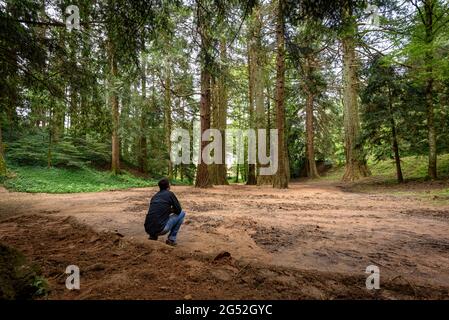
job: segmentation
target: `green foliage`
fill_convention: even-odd
[[[51,145],[51,165],[59,167],[64,167],[81,168],[87,165],[104,166],[110,162],[110,144],[102,142],[90,136],[82,138],[66,136],[53,145]],[[48,162],[48,149],[49,147],[48,134],[42,131],[38,131],[38,133],[26,135],[9,145],[6,156],[8,161],[13,164],[20,165],[47,166]]]
[[[397,70],[391,66],[384,65],[380,56],[377,56],[365,71],[367,78],[367,83],[361,92],[362,128],[363,136],[363,140],[373,155],[375,160],[386,159],[393,156],[392,152],[393,126],[397,136],[400,138],[402,134],[401,129],[407,120],[406,108],[401,98],[405,95],[403,80],[399,75]]]
[[[48,283],[40,274],[38,267],[27,262],[27,261],[21,252],[13,248],[0,244],[0,300],[20,300],[36,298],[47,295],[49,291]]]
[[[46,296],[49,292],[49,286],[47,281],[44,277],[40,276],[36,276],[33,281],[32,286],[35,290],[35,296],[38,297]]]
[[[5,159],[18,174],[16,179],[7,178],[4,162],[0,158],[0,178],[21,190],[58,192],[75,190],[98,190],[90,185],[96,181],[91,167],[109,168],[111,157],[111,107],[108,93],[116,92],[120,107],[120,117],[117,125],[120,144],[120,160],[125,168],[137,168],[153,177],[166,176],[169,158],[167,136],[166,93],[171,92],[170,118],[173,126],[192,130],[193,120],[199,117],[198,67],[208,58],[208,68],[214,78],[221,76],[220,71],[226,70],[228,113],[228,128],[246,129],[249,123],[248,100],[248,49],[252,42],[246,37],[251,18],[251,8],[258,6],[262,23],[260,37],[260,65],[263,75],[265,115],[272,129],[275,125],[275,95],[276,55],[273,49],[274,41],[273,24],[276,13],[276,2],[270,1],[137,1],[78,1],[82,22],[81,31],[68,32],[65,28],[49,24],[45,12],[51,12],[54,20],[63,21],[69,0],[54,1],[16,0],[0,2],[0,67],[3,72],[0,81],[0,121],[6,148]],[[449,153],[449,102],[448,15],[446,0],[433,0],[433,37],[427,36],[422,17],[424,2],[373,0],[368,3],[378,5],[381,15],[381,26],[376,31],[364,25],[368,1],[285,1],[286,80],[285,84],[286,134],[291,174],[296,176],[304,164],[305,154],[304,104],[307,93],[314,93],[314,126],[316,159],[341,164],[345,158],[343,134],[343,108],[341,100],[341,53],[337,43],[345,33],[354,34],[361,69],[366,71],[357,79],[361,89],[361,123],[367,148],[374,159],[389,159],[391,155],[391,117],[396,123],[401,156],[423,155],[429,152],[425,92],[426,85],[431,78],[438,154]],[[91,180],[84,185],[80,179],[73,188],[45,185],[49,181],[72,182],[67,178],[81,173]],[[176,177],[192,181],[195,175],[195,165],[175,166]],[[33,170],[50,179],[41,181],[45,187],[34,185],[38,178],[29,176]],[[226,43],[227,59],[220,59],[219,43]],[[211,44],[201,48],[201,35],[193,30],[202,32]],[[376,63],[375,51],[384,57],[376,68],[368,68]],[[107,182],[102,190],[120,183],[102,176]],[[351,14],[344,18],[341,8],[352,6]],[[202,28],[197,27],[199,11],[204,20]],[[388,89],[392,90],[392,106],[388,106]],[[115,60],[118,71],[113,76],[111,64]],[[170,91],[166,90],[167,74],[170,78]],[[53,171],[41,168],[48,166],[58,168]],[[240,170],[245,177],[246,168]]]
[[[21,165],[47,165],[46,148],[42,148],[46,143],[46,138],[43,133],[37,135],[29,135],[25,136],[17,141],[10,144],[6,150],[6,158],[13,163]]]
[[[6,163],[2,154],[0,152],[0,178],[6,176],[7,171],[6,164]]]
[[[64,193],[93,192],[109,190],[117,190],[138,187],[148,187],[157,185],[157,181],[148,179],[138,178],[126,172],[120,175],[114,175],[109,172],[100,171],[85,167],[79,169],[57,168],[32,167],[28,166],[11,166],[11,170],[16,174],[12,177],[8,178],[4,181],[4,186],[9,189],[14,191],[35,193],[41,192],[48,193]]]

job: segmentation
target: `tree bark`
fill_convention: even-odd
[[[256,61],[255,52],[255,41],[253,21],[253,16],[248,21],[248,25],[247,48],[247,55],[248,77],[248,95],[249,101],[248,105],[249,119],[249,128],[254,130],[254,123],[255,125],[254,116],[254,100],[255,78],[255,65]],[[248,177],[246,184],[249,185],[254,185],[257,183],[256,178],[256,165],[248,163],[247,171]]]
[[[233,182],[238,183],[239,181],[239,169],[240,167],[238,163],[236,165],[236,172],[235,181]]]
[[[111,108],[112,120],[112,149],[111,170],[113,174],[120,174],[120,149],[119,132],[118,134],[119,126],[119,102],[117,92],[116,83],[116,79],[118,74],[118,70],[115,50],[113,42],[110,39],[108,42],[108,58],[110,71],[109,88],[109,103]]]
[[[255,129],[266,129],[267,123],[264,102],[264,83],[265,79],[264,60],[264,55],[263,55],[261,39],[262,35],[262,20],[260,4],[257,1],[253,9],[253,17],[254,24],[253,28],[254,54],[254,85],[255,123]],[[262,176],[259,174],[261,165],[257,156],[257,165],[256,172],[257,176],[256,181],[258,185],[267,184],[271,184],[271,176]],[[258,152],[258,148],[261,141],[258,141],[258,137],[256,132],[258,144],[257,142],[256,155]],[[269,146],[269,141],[267,138],[266,142]]]
[[[75,136],[77,136],[79,124],[78,119],[79,110],[78,109],[78,94],[75,88],[72,84],[70,87],[70,129],[71,133]]]
[[[49,121],[48,132],[48,139],[47,158],[47,167],[51,169],[52,163],[52,149],[54,138],[53,140],[54,132],[54,109],[53,102],[50,101]]]
[[[200,110],[200,114],[201,136],[208,129],[210,129],[210,74],[207,70],[203,69],[201,72],[201,91]],[[208,168],[207,164],[202,161],[202,155],[203,151],[209,142],[207,141],[203,141],[200,138],[200,150],[199,154],[197,174],[195,183],[195,187],[204,188],[210,187],[211,185]]]
[[[271,98],[270,85],[272,85],[267,80],[266,87],[266,106],[267,104],[266,117],[264,113],[263,118],[264,118],[261,127],[261,129],[265,128],[267,133],[266,135],[267,153],[268,155],[270,152],[270,133],[269,133],[272,125],[271,122]],[[273,176],[271,175],[261,175],[259,174],[257,178],[257,184],[260,185],[272,185],[273,183]],[[264,166],[259,164],[258,166],[260,171],[260,168]],[[265,114],[265,109],[264,112]]]
[[[89,90],[87,88],[83,88],[80,93],[80,128],[79,132],[80,134],[85,136],[87,133],[89,126],[89,112],[88,107],[89,109],[89,103],[88,98],[89,100],[88,92],[85,91]]]
[[[148,104],[146,94],[146,64],[145,57],[146,56],[142,55],[141,70],[141,89],[142,101],[140,119],[140,128],[139,151],[139,156],[138,161],[139,167],[139,171],[143,173],[147,173],[148,169],[147,154],[148,153],[147,146],[146,128],[147,124],[147,108]],[[142,52],[144,52],[144,44],[143,48]]]
[[[169,156],[167,170],[167,175],[168,179],[172,179],[173,173],[173,168],[172,163],[170,159],[171,147],[171,139],[170,141],[172,124],[171,113],[171,75],[170,64],[166,65],[165,84],[165,97],[164,102],[165,106],[164,108],[165,130],[165,140],[168,151]]]
[[[210,36],[207,23],[207,18],[204,11],[203,5],[200,0],[197,0],[197,15],[198,31],[200,35],[201,41],[200,55],[201,59],[201,74],[200,78],[201,86],[200,111],[200,143],[198,165],[195,183],[195,187],[200,188],[206,188],[211,187],[211,185],[208,168],[207,164],[202,161],[202,155],[203,151],[209,142],[207,141],[202,141],[202,136],[204,132],[210,128],[210,116],[211,94],[211,76],[210,72],[212,64],[212,58],[210,55],[209,50],[211,45]]]
[[[314,94],[308,94],[306,100],[306,124],[307,156],[307,171],[308,177],[313,179],[320,177],[316,166],[315,156],[314,139],[314,118],[313,114]]]
[[[81,111],[79,125],[80,123],[79,133],[84,136],[86,135],[88,131],[91,127],[92,122],[89,118],[90,112],[90,105],[89,98],[93,98],[95,94],[95,89],[88,86],[84,87],[84,85],[80,90],[80,107]],[[81,64],[83,69],[89,69],[91,62],[90,57],[92,48],[91,29],[90,25],[87,24],[84,26],[85,30],[81,36],[83,40],[83,44],[81,50],[81,57],[82,55]],[[87,16],[91,15],[92,10],[92,6],[86,3],[79,9]]]
[[[79,113],[80,115],[78,104],[79,104],[78,91],[79,89],[77,84],[76,86],[73,80],[70,83],[70,103],[69,107],[70,125],[70,133],[75,136],[77,136],[79,127]],[[72,39],[69,41],[70,51],[70,58],[72,63],[76,64],[77,59],[76,55],[77,51],[77,47]],[[64,123],[62,128],[64,129]],[[64,119],[64,115],[63,118]]]
[[[67,107],[64,103],[65,108],[61,108],[61,105],[54,106],[50,107],[52,108],[52,116],[50,121],[49,122],[49,127],[51,128],[52,132],[52,139],[54,143],[58,143],[63,136],[64,134],[65,128],[66,107],[68,110],[71,107]],[[69,98],[66,91],[65,93],[67,98]],[[69,101],[69,99],[66,100]],[[71,100],[70,103],[72,103]]]
[[[219,115],[219,97],[217,76],[211,76],[211,128],[218,129]],[[218,164],[214,163],[208,166],[211,184],[215,185],[217,184],[218,176]]]
[[[221,68],[217,86],[218,103],[217,104],[218,108],[217,117],[217,125],[222,137],[222,163],[216,165],[216,179],[214,184],[219,185],[228,185],[227,175],[226,156],[225,149],[226,143],[226,136],[225,132],[227,123],[227,116],[228,94],[226,79],[228,72],[226,65],[227,55],[226,48],[226,44],[225,40],[220,40],[220,46]]]
[[[427,116],[428,135],[429,151],[429,157],[428,170],[428,174],[431,179],[437,179],[437,162],[436,139],[436,131],[434,123],[434,118],[433,91],[433,79],[428,79],[426,87],[426,94]]]
[[[185,109],[184,105],[181,100],[182,99],[178,97],[176,100],[176,110],[179,110],[180,120],[180,124],[181,128],[188,129],[189,129],[187,123],[186,125],[186,120]],[[186,165],[182,163],[178,165],[179,171],[180,180],[183,181],[184,179],[184,172]]]
[[[434,123],[434,113],[433,90],[433,85],[434,81],[432,64],[433,60],[433,53],[430,47],[426,52],[425,57],[427,80],[426,79],[425,97],[427,113],[428,140],[429,148],[428,175],[432,180],[437,179],[437,159],[436,136],[436,129]],[[434,0],[425,0],[424,4],[425,26],[425,41],[429,48],[434,40],[433,31],[433,16],[435,5]]]
[[[5,176],[6,174],[7,169],[5,160],[4,155],[3,143],[2,138],[2,134],[1,121],[0,119],[0,176]],[[1,116],[0,118],[1,119]]]
[[[389,107],[390,119],[392,134],[392,149],[394,154],[396,167],[397,179],[399,183],[403,183],[403,181],[404,181],[402,172],[400,156],[399,151],[399,146],[397,136],[396,125],[395,120],[393,115],[392,100],[393,99],[390,90],[389,91]]]
[[[225,185],[229,184],[227,180],[226,153],[225,155],[226,138],[225,131],[226,127],[227,109],[227,93],[226,78],[227,70],[225,65],[226,61],[226,42],[222,39],[219,44],[220,56],[221,63],[218,77],[211,77],[211,94],[212,116],[212,128],[219,130],[222,138],[222,154],[221,163],[213,164],[209,166],[209,170],[211,182],[214,185]]]
[[[284,0],[278,0],[278,7],[276,29],[277,55],[276,62],[277,67],[276,84],[276,123],[278,131],[278,169],[277,173],[273,178],[273,187],[281,189],[288,188],[288,179],[286,167],[285,132],[285,59],[284,28],[285,30],[284,21]]]
[[[357,64],[355,50],[355,36],[357,29],[352,12],[351,1],[345,1],[342,9],[344,24],[346,28],[345,33],[342,39],[343,55],[343,87],[344,109],[345,145],[346,164],[345,171],[343,178],[344,181],[354,181],[362,177],[368,176],[370,173],[368,169],[363,151],[363,147],[360,140],[360,125],[358,103],[358,89]]]
[[[395,122],[393,117],[391,117],[392,135],[392,146],[395,158],[397,177],[398,182],[401,183],[404,181],[401,166],[401,162],[400,158],[399,149],[396,131],[396,127]]]
[[[315,95],[309,86],[310,81],[312,81],[313,66],[313,62],[311,57],[306,57],[305,66],[305,78],[307,83],[305,84],[306,98],[306,137],[307,145],[306,149],[307,157],[307,173],[308,177],[313,179],[320,177],[316,166],[315,158],[314,137],[314,103]]]

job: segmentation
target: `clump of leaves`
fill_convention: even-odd
[[[48,283],[44,277],[40,276],[36,276],[32,285],[35,289],[36,290],[34,296],[38,297],[47,296],[49,292],[49,288]]]

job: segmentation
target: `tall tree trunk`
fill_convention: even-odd
[[[119,126],[119,102],[117,92],[116,83],[116,79],[118,74],[118,70],[115,49],[113,42],[110,39],[108,42],[108,59],[110,71],[109,88],[109,103],[111,108],[112,122],[112,149],[111,170],[113,174],[120,174],[120,149],[119,132],[118,134]]]
[[[168,151],[169,156],[167,169],[167,173],[168,179],[172,179],[173,173],[173,168],[172,163],[170,158],[171,148],[171,130],[172,126],[171,111],[172,107],[171,106],[171,67],[169,62],[166,67],[165,80],[165,95],[164,102],[165,106],[164,108],[165,130],[165,140]]]
[[[273,187],[282,189],[284,188],[288,188],[288,180],[286,168],[285,131],[285,59],[284,36],[284,0],[278,0],[278,7],[276,29],[277,55],[276,62],[277,67],[276,86],[276,126],[278,130],[278,169],[277,173],[273,178]]]
[[[308,83],[305,84],[306,95],[306,138],[307,144],[306,148],[307,158],[306,165],[307,163],[307,173],[308,177],[313,179],[319,177],[318,171],[316,165],[315,159],[314,136],[314,116],[313,112],[315,95],[309,85],[312,78],[313,68],[313,63],[312,58],[308,55],[305,62],[305,78]]]
[[[388,95],[389,99],[388,104],[389,102],[389,109],[390,119],[392,134],[392,149],[394,154],[396,167],[397,179],[400,184],[404,181],[401,167],[401,163],[399,151],[399,146],[397,137],[397,133],[395,120],[393,114],[392,100],[393,98],[390,90],[389,89]]]
[[[211,128],[216,129],[218,129],[219,113],[219,104],[218,87],[217,80],[216,76],[211,76]],[[217,168],[218,164],[214,163],[208,166],[210,181],[213,185],[217,185]]]
[[[186,123],[185,107],[181,100],[181,98],[178,98],[176,101],[176,106],[177,110],[179,110],[181,126],[183,128],[189,130],[189,135],[190,133],[190,129],[188,123]],[[180,178],[182,182],[184,179],[186,167],[187,165],[182,163],[180,165],[179,163]]]
[[[404,181],[401,166],[401,162],[400,158],[398,140],[397,141],[396,127],[395,122],[393,117],[391,117],[392,135],[392,146],[395,158],[397,177],[398,182],[401,183]]]
[[[8,124],[7,126],[8,130],[5,129],[5,136],[7,135],[10,140],[13,138],[12,136],[16,128],[16,109],[18,105],[19,91],[19,85],[11,85],[8,90],[4,90],[4,86],[0,91],[0,101],[5,105],[1,105],[0,113],[3,109],[7,118]],[[8,48],[6,52],[11,51],[8,55],[9,63],[6,64],[2,63],[1,76],[3,77],[7,76],[8,82],[12,80],[12,84],[16,82],[19,83],[19,59],[17,50],[12,50]],[[20,10],[18,11],[13,1],[8,1],[3,5],[6,6],[6,11],[11,17],[18,18]],[[44,40],[45,36],[45,29],[39,25],[36,29],[40,41],[40,39]],[[40,9],[39,14],[46,10]],[[5,102],[1,101],[4,96]],[[3,46],[3,41],[0,42]]]
[[[425,0],[424,4],[425,26],[425,41],[428,46],[425,57],[427,80],[426,79],[425,97],[427,113],[428,141],[429,149],[428,175],[432,180],[437,178],[437,160],[436,137],[436,130],[434,122],[434,113],[433,90],[433,85],[434,81],[432,64],[433,60],[433,54],[431,46],[434,40],[433,29],[433,17],[435,5],[435,0]]]
[[[79,131],[81,135],[86,135],[87,132],[89,127],[89,110],[88,112],[89,104],[89,97],[88,93],[87,88],[83,88],[80,93],[80,112],[81,110],[80,118],[80,131]]]
[[[210,76],[209,71],[204,68],[201,72],[201,89],[200,112],[200,116],[201,136],[208,129],[210,129]],[[203,151],[209,142],[207,141],[202,141],[200,136],[200,144],[197,174],[195,183],[195,187],[204,188],[210,187],[211,185],[208,168],[207,164],[202,161],[202,155]]]
[[[225,132],[227,123],[227,116],[228,94],[226,79],[228,72],[226,65],[227,61],[226,43],[223,38],[220,42],[220,47],[221,67],[220,74],[218,78],[217,89],[218,102],[217,104],[218,108],[217,117],[217,129],[219,129],[222,137],[222,163],[216,165],[216,178],[214,184],[219,185],[227,185],[228,183],[227,177],[226,154],[225,152],[226,148],[226,136]]]
[[[343,178],[344,181],[353,181],[370,174],[367,167],[362,145],[360,139],[360,125],[358,103],[358,91],[357,62],[355,50],[355,37],[357,29],[352,12],[352,1],[345,1],[342,9],[343,19],[346,28],[345,33],[341,41],[343,49],[343,86],[344,108],[345,147],[346,163],[345,172]]]
[[[195,187],[202,188],[206,188],[211,186],[208,168],[207,164],[202,161],[202,155],[203,151],[209,142],[207,141],[203,141],[201,137],[206,130],[210,129],[210,118],[211,96],[211,76],[210,72],[212,65],[212,58],[209,52],[211,45],[210,32],[205,10],[203,7],[204,3],[200,3],[202,0],[197,0],[197,17],[198,29],[201,39],[201,47],[200,51],[201,63],[201,74],[200,79],[201,87],[200,110],[200,143],[198,165],[195,183]]]
[[[78,105],[78,94],[75,88],[72,84],[70,87],[70,125],[71,133],[75,136],[77,136],[78,130],[78,123],[79,125],[78,118],[78,112],[79,114]]]
[[[140,117],[140,128],[139,151],[139,156],[138,161],[139,167],[139,171],[143,173],[147,173],[148,168],[147,159],[147,152],[148,154],[147,145],[147,140],[146,131],[147,121],[148,103],[146,95],[146,58],[144,52],[145,48],[143,42],[141,69],[141,89],[142,101]]]
[[[70,83],[70,100],[69,109],[68,113],[70,117],[70,133],[77,137],[78,131],[79,122],[78,115],[79,117],[78,102],[79,102],[78,95],[78,89],[73,80]],[[70,53],[70,59],[73,64],[76,64],[77,60],[76,53],[77,47],[72,39],[69,41]]]
[[[54,102],[50,101],[50,105],[49,118],[48,122],[49,124],[47,129],[48,131],[48,139],[47,158],[47,166],[49,169],[52,165],[52,150],[53,144],[54,138],[53,140],[54,134],[54,108],[53,103]]]
[[[255,104],[254,97],[256,60],[255,53],[255,41],[253,17],[252,16],[249,20],[247,43],[247,55],[248,77],[248,84],[249,82],[248,90],[249,104],[248,102],[249,124],[249,128],[254,129],[255,120],[254,115]],[[247,173],[248,178],[246,184],[249,185],[254,185],[257,183],[256,178],[256,165],[248,162]]]
[[[307,149],[306,147],[307,155],[307,171],[308,177],[313,179],[320,177],[316,166],[315,156],[314,139],[314,117],[313,112],[314,96],[312,93],[308,93],[306,99],[306,131]]]
[[[89,86],[82,86],[79,91],[80,97],[80,110],[79,129],[79,133],[84,136],[86,135],[93,121],[89,119],[90,111],[90,106],[89,99],[93,100],[95,89],[95,85],[93,89]],[[87,24],[84,26],[85,30],[81,36],[82,40],[81,57],[82,55],[81,64],[83,69],[89,69],[91,61],[90,57],[92,49],[91,25]],[[86,17],[91,15],[93,6],[87,3],[81,3],[80,11],[84,13]]]
[[[4,156],[4,151],[3,146],[2,135],[1,120],[1,116],[0,119],[0,176],[5,176],[7,171],[6,164]]]
[[[253,68],[254,78],[254,92],[255,116],[254,115],[255,125],[254,123],[256,129],[266,129],[267,122],[264,104],[264,83],[265,79],[264,62],[264,56],[263,56],[261,40],[262,36],[261,32],[262,28],[262,20],[260,4],[257,0],[253,9],[253,34],[254,51],[253,62],[254,70]],[[260,169],[261,165],[257,156],[256,180],[258,185],[267,184],[271,184],[271,176],[260,176]],[[257,132],[256,134],[258,143],[256,149],[258,155],[259,145],[263,142],[258,140]],[[267,138],[266,142],[269,146],[269,141]],[[267,134],[268,138],[269,134]]]
[[[54,106],[52,106],[52,116],[50,120],[49,121],[49,127],[51,127],[52,133],[52,141],[55,143],[59,142],[59,141],[64,134],[65,128],[65,118],[66,114],[65,109],[70,109],[70,105],[68,108],[65,103],[63,108],[62,109],[60,105]],[[69,96],[66,90],[65,95],[68,102],[69,100]]]
[[[433,91],[433,79],[428,79],[426,87],[426,93],[427,117],[428,135],[429,151],[428,174],[431,179],[437,179],[437,162],[436,139],[436,129],[434,123],[434,118]]]
[[[270,130],[272,126],[271,115],[271,93],[270,89],[271,83],[270,84],[267,78],[266,89],[266,117],[265,115],[265,111],[264,109],[263,119],[261,123],[261,129],[266,129],[266,148],[267,154],[270,154],[270,143],[271,145],[270,136]],[[259,174],[257,178],[257,185],[273,185],[273,175],[261,175]],[[265,166],[259,164],[258,166],[260,172],[260,168]]]

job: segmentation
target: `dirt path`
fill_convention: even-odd
[[[255,265],[261,264],[275,268],[289,268],[322,272],[329,275],[337,273],[364,278],[366,266],[374,264],[380,267],[382,280],[404,278],[406,282],[429,287],[436,286],[449,287],[449,207],[434,208],[411,198],[383,195],[348,193],[329,183],[295,183],[287,190],[275,190],[269,187],[231,186],[215,187],[208,190],[198,190],[191,187],[173,187],[187,214],[186,223],[180,231],[178,253],[212,256],[223,250],[228,251],[239,263]],[[149,199],[156,190],[150,188],[111,192],[57,195],[12,193],[0,189],[0,219],[10,223],[15,215],[31,214],[61,219],[66,216],[72,216],[99,231],[118,231],[128,241],[141,245],[152,245],[143,230],[143,222]],[[7,239],[13,239],[14,235],[10,233]]]

